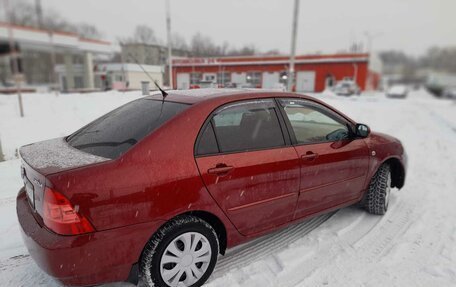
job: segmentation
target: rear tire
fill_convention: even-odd
[[[181,216],[167,223],[158,231],[153,236],[146,246],[141,257],[140,264],[140,276],[145,286],[172,287],[176,286],[197,287],[201,286],[209,277],[214,269],[219,251],[219,244],[217,235],[215,231],[206,221],[194,216]]]
[[[372,178],[364,201],[364,207],[368,212],[372,214],[381,215],[385,214],[388,208],[391,190],[391,172],[389,164],[384,164],[380,166],[380,167]]]

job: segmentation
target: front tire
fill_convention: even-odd
[[[209,277],[214,269],[219,251],[219,244],[217,235],[214,229],[205,221],[197,217],[191,216],[182,216],[169,222],[157,232],[147,244],[143,252],[140,263],[140,275],[146,286],[171,287],[179,286],[194,287],[202,286]]]
[[[372,178],[366,196],[364,203],[364,207],[368,212],[372,214],[381,215],[385,214],[388,208],[391,190],[391,172],[389,164],[384,164],[380,166],[380,167]]]

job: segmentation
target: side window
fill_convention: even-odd
[[[244,151],[276,147],[285,145],[285,143],[275,108],[274,100],[260,100],[241,102],[227,105],[219,109],[215,114],[212,120],[220,150],[222,152]]]
[[[315,143],[331,141],[335,141],[348,138],[349,134],[348,129],[345,122],[332,112],[311,102],[300,100],[280,100],[282,107],[283,107],[293,129],[298,144]]]
[[[206,125],[205,129],[201,135],[200,140],[198,145],[197,154],[200,155],[214,154],[219,152],[219,151],[215,135],[213,130],[212,123],[210,123]]]

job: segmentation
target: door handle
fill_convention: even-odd
[[[306,161],[314,161],[318,156],[318,154],[316,153],[310,152],[310,151],[308,152],[304,155],[301,156],[302,159]]]
[[[235,168],[232,166],[225,166],[227,165],[220,166],[218,165],[214,168],[212,168],[208,169],[207,173],[210,174],[214,174],[219,176],[223,176],[227,174]]]

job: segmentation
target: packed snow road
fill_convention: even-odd
[[[355,207],[345,208],[334,213],[311,219],[230,250],[219,261],[216,268],[207,285],[212,287],[233,286],[456,286],[456,103],[434,99],[423,91],[415,91],[406,100],[390,100],[380,94],[364,95],[360,97],[342,98],[327,94],[315,96],[333,105],[359,122],[367,123],[373,130],[390,134],[398,138],[403,142],[409,157],[409,167],[405,186],[402,190],[393,192],[389,210],[385,216],[373,216]],[[24,119],[18,119],[14,99],[10,96],[0,96],[0,135],[4,152],[8,161],[0,163],[0,286],[60,286],[40,270],[29,256],[21,240],[15,212],[15,196],[21,185],[19,169],[20,161],[14,158],[15,148],[25,143],[67,134],[110,109],[138,96],[134,94],[103,93],[91,95],[26,95],[25,105],[29,104],[29,115]],[[112,285],[125,286],[129,284],[120,283]]]

